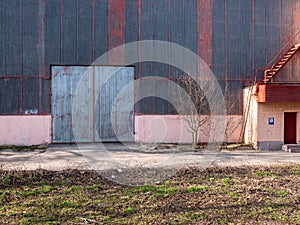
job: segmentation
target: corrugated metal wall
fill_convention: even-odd
[[[264,67],[269,61],[281,48],[288,39],[299,30],[300,2],[292,0],[153,0],[146,1],[138,0],[2,0],[0,6],[0,114],[50,113],[50,78],[50,65],[88,65],[107,50],[127,42],[149,39],[154,39],[175,42],[188,48],[202,57],[212,68],[225,92],[232,98],[236,106],[232,113],[242,113],[242,83],[254,80],[256,68]],[[153,76],[159,76],[173,78],[180,75],[180,71],[167,65],[150,62],[136,64],[136,77]],[[160,99],[150,98],[140,102],[137,106],[137,113],[154,114],[166,114],[172,111],[167,103]],[[299,80],[299,57],[295,57],[287,66],[284,71],[284,77],[291,80]],[[262,78],[262,73],[258,73],[258,78]]]

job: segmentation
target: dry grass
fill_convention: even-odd
[[[177,175],[163,182],[151,186],[129,187],[116,184],[102,179],[96,171],[82,171],[70,170],[58,172],[40,170],[34,171],[0,171],[0,224],[300,224],[300,194],[299,190],[300,178],[300,165],[283,165],[274,167],[255,167],[221,168],[213,167],[201,172],[196,169],[187,169],[179,171]]]

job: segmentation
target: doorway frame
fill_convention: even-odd
[[[297,114],[299,113],[295,112],[284,112],[283,119],[283,140],[284,144],[297,144]],[[286,121],[286,115],[293,115],[294,119],[294,128],[288,128]],[[293,141],[287,141],[287,134],[286,136],[287,130],[290,130],[291,129],[295,130],[293,131],[294,135],[293,139],[295,140],[294,143],[290,143]],[[291,137],[290,139],[292,139]]]

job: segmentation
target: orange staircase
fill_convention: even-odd
[[[264,70],[264,77],[263,82],[266,83],[271,81],[285,64],[291,59],[294,54],[298,51],[300,47],[300,43],[297,44],[292,46],[283,56],[278,62],[269,69],[268,68]]]

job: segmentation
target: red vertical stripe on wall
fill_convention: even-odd
[[[108,3],[108,30],[109,34],[108,41],[108,46],[109,50],[114,48],[125,43],[125,0],[109,0]],[[124,64],[125,61],[124,56],[124,49],[121,50],[121,51],[115,54],[110,54],[108,60],[109,64],[125,65]]]
[[[197,5],[197,20],[198,42],[198,55],[211,69],[212,63],[212,36],[213,32],[212,11],[212,0],[198,0]],[[201,64],[199,64],[199,71],[201,71]]]

